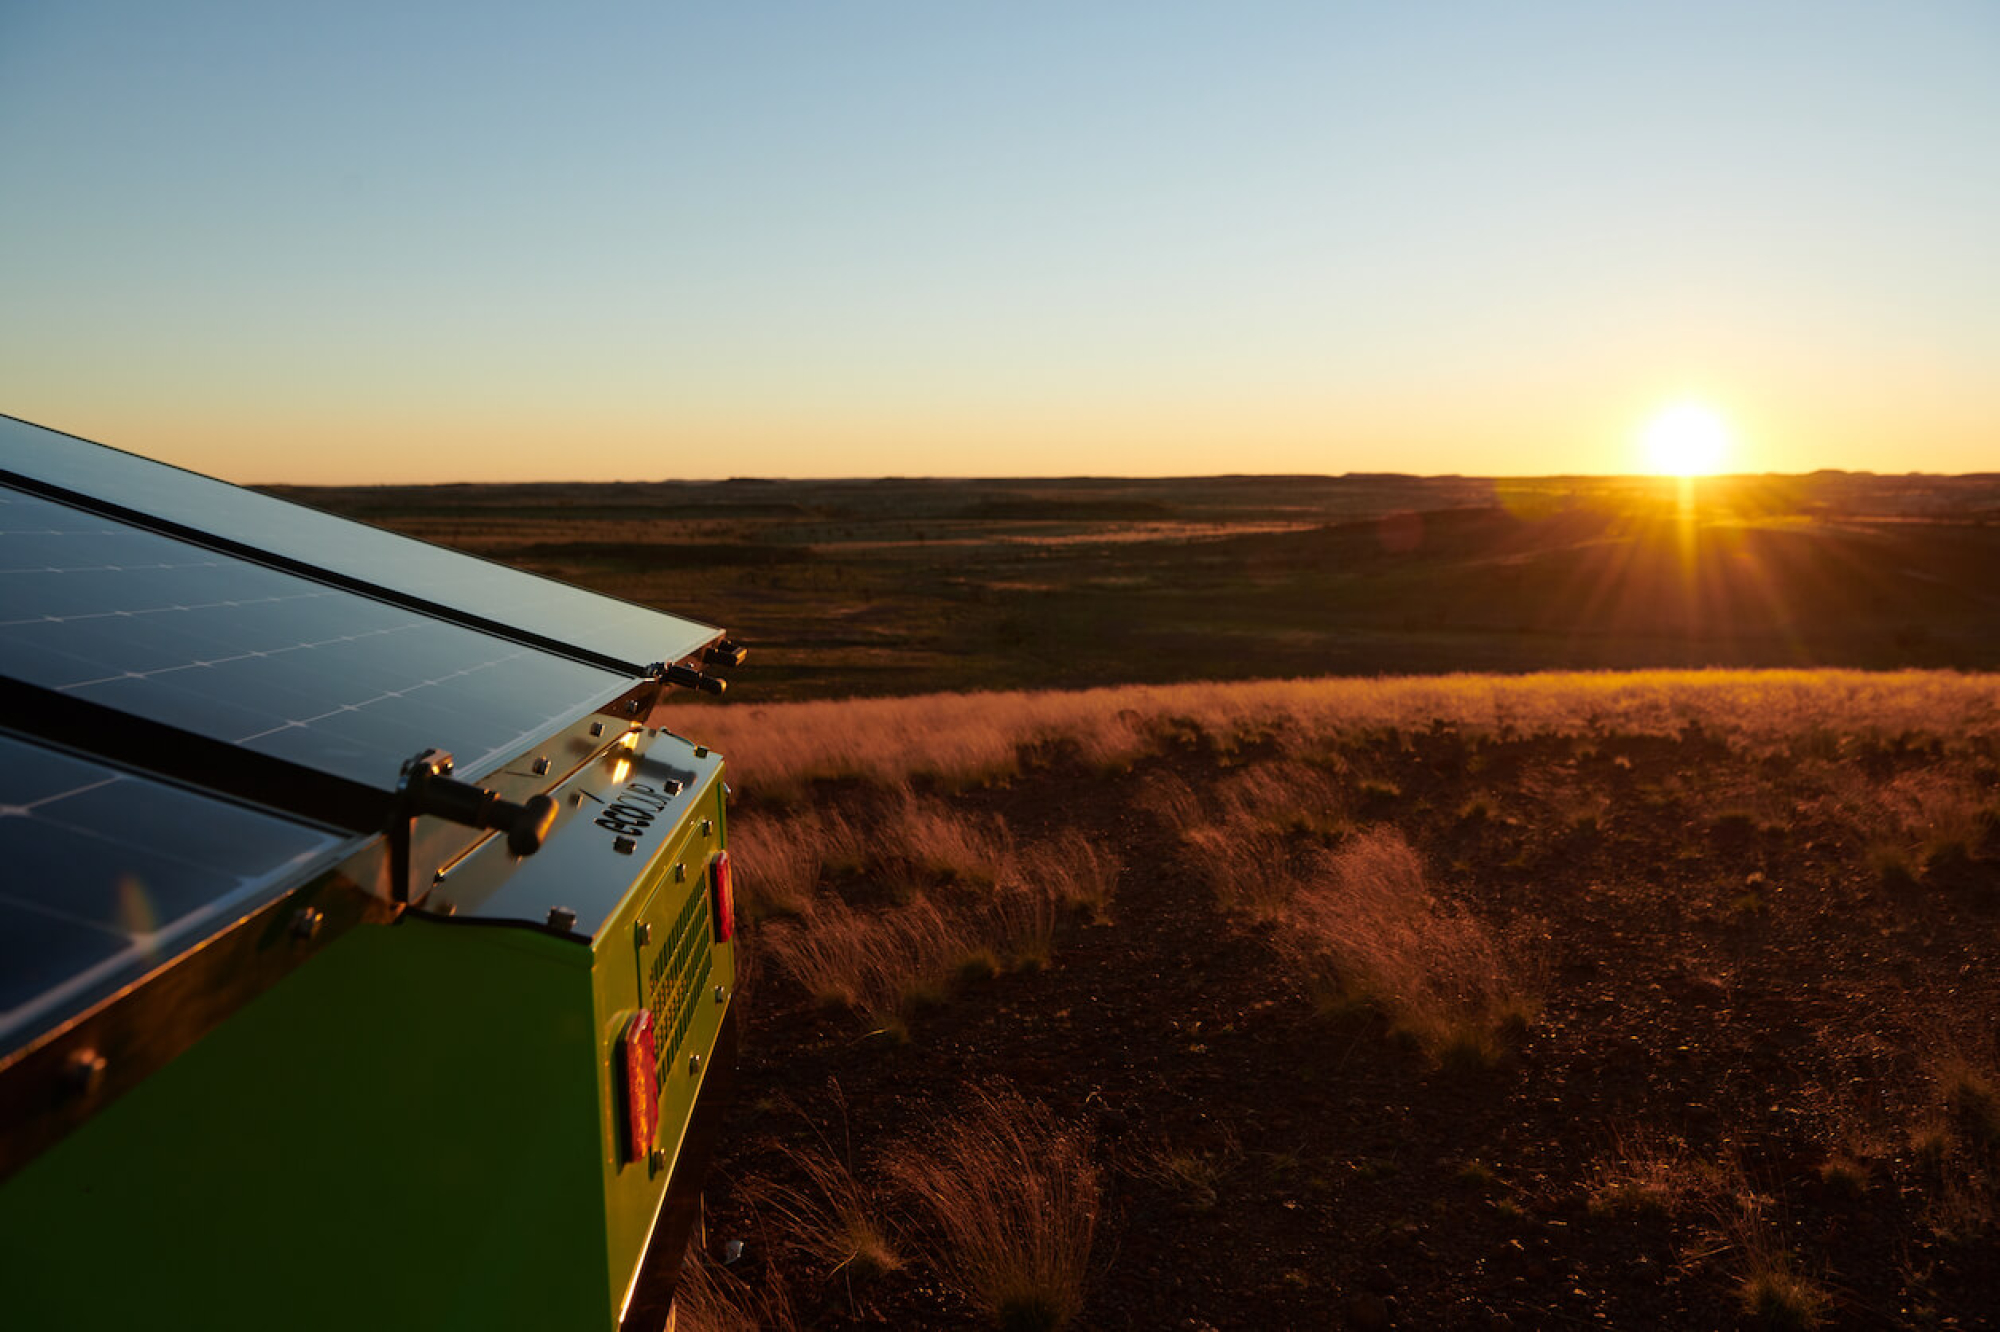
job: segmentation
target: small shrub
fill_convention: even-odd
[[[1710,824],[1710,839],[1716,849],[1726,853],[1741,852],[1753,846],[1759,833],[1759,824],[1756,815],[1744,810],[1731,810],[1719,814]]]
[[[1314,986],[1323,1011],[1352,1013],[1370,1006],[1435,1057],[1457,1068],[1490,1068],[1504,1051],[1499,1028],[1518,1023],[1530,1007],[1519,992],[1517,976],[1491,933],[1471,914],[1440,902],[1429,888],[1420,859],[1398,832],[1378,828],[1358,835],[1338,850],[1319,853],[1313,874],[1298,878],[1279,940]]]
[[[1940,1088],[1951,1126],[1965,1141],[1980,1147],[2000,1146],[2000,1098],[1991,1079],[1964,1059],[1950,1056],[1939,1069]]]
[[[1107,925],[1113,920],[1112,903],[1123,867],[1115,855],[1077,830],[1065,831],[1036,849],[1033,871],[1046,880],[1055,896],[1065,903],[1086,909],[1092,925]]]
[[[1851,1201],[1860,1199],[1867,1193],[1869,1179],[1867,1167],[1853,1157],[1843,1154],[1835,1154],[1820,1165],[1817,1172],[1822,1183],[1831,1193]]]
[[[777,967],[794,978],[820,1002],[860,1011],[891,1037],[907,1038],[907,1019],[917,1008],[941,998],[958,966],[978,948],[959,921],[921,899],[911,905],[885,912],[863,912],[836,902],[822,902],[801,922],[784,922],[767,935],[764,946]]]
[[[1809,1332],[1823,1323],[1830,1301],[1824,1289],[1799,1273],[1783,1258],[1767,1256],[1755,1262],[1739,1284],[1739,1296],[1745,1313],[1761,1326],[1784,1332]]]
[[[1588,1210],[1597,1215],[1636,1215],[1666,1218],[1688,1202],[1711,1198],[1719,1188],[1717,1172],[1690,1157],[1683,1143],[1644,1136],[1616,1143],[1612,1153],[1598,1163],[1588,1197]]]
[[[1087,1135],[1010,1091],[974,1091],[969,1109],[948,1119],[926,1139],[901,1145],[887,1159],[887,1169],[911,1200],[914,1211],[941,1242],[936,1264],[945,1282],[1009,1332],[1054,1332],[1070,1323],[1081,1307],[1100,1208],[1100,1178]]]
[[[1868,848],[1867,861],[1882,887],[1891,892],[1900,894],[1909,892],[1918,888],[1918,874],[1909,852],[1900,845],[1878,842]]]
[[[1234,1136],[1225,1135],[1214,1148],[1161,1148],[1143,1157],[1131,1170],[1132,1174],[1161,1186],[1174,1195],[1178,1206],[1187,1211],[1200,1212],[1213,1208],[1219,1200],[1218,1186],[1243,1160],[1243,1151]]]

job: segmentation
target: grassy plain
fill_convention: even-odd
[[[1825,476],[1704,483],[1688,496],[1649,481],[1263,478],[1170,482],[767,482],[310,493],[309,500],[726,625],[754,651],[722,703],[689,699],[677,726],[729,754],[747,951],[743,1096],[716,1172],[709,1245],[683,1290],[683,1328],[1967,1328],[1993,1325],[2000,1294],[2000,692],[1999,480]]]
[[[754,654],[737,687],[758,700],[1320,675],[1704,666],[2000,667],[2000,479],[1827,475],[1703,480],[1685,494],[1671,481],[1606,478],[1235,477],[1149,481],[753,481],[554,486],[462,486],[281,491],[307,502],[728,627]]]
[[[746,1096],[722,1164],[713,1234],[745,1240],[744,1259],[705,1271],[685,1313],[691,1326],[930,1327],[1978,1327],[1999,1307],[2000,1097],[2000,677],[1953,672],[1688,672],[1272,682],[929,697],[689,711],[702,736],[730,752],[738,794],[731,828],[758,964],[747,991]]]

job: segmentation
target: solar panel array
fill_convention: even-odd
[[[311,799],[258,786],[255,806],[204,788],[215,772],[201,763],[245,749],[309,769],[299,782],[340,779],[392,798],[404,761],[428,747],[452,752],[458,777],[476,780],[632,688],[645,665],[684,658],[717,636],[716,630],[326,515],[0,416],[0,677],[10,681],[0,722],[0,1056],[365,847],[365,841],[315,823]],[[112,718],[118,739],[136,732],[155,738],[115,759],[78,752],[77,717]],[[181,753],[213,743],[200,763]]]
[[[689,656],[719,634],[711,627],[325,514],[193,473],[0,415],[0,468],[30,479],[99,498],[291,560],[410,595],[641,667]]]
[[[345,838],[315,827],[156,781],[20,738],[0,734],[0,1052],[53,1018],[135,976],[286,885],[339,847]]]
[[[477,776],[556,727],[620,694],[632,679],[17,491],[0,488],[0,671],[22,681],[376,786],[394,787],[402,761],[429,745],[452,751],[462,773]]]

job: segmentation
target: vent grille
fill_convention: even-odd
[[[652,1012],[659,1055],[656,1066],[657,1081],[663,1086],[670,1072],[677,1066],[678,1055],[711,972],[711,929],[709,895],[699,883],[687,898],[665,942],[651,962],[648,979],[648,1006]]]

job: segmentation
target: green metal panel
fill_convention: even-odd
[[[0,1188],[0,1252],[9,1325],[23,1327],[351,1328],[376,1326],[585,1328],[608,1325],[602,1279],[607,1257],[599,1170],[599,1096],[588,946],[526,929],[459,926],[408,917],[396,925],[358,927]]]
[[[464,913],[409,911],[395,924],[358,924],[0,1186],[0,1290],[11,1326],[37,1327],[342,1328],[615,1328],[638,1273],[736,981],[734,944],[715,944],[710,873],[725,840],[721,760],[664,732],[581,768],[563,784],[566,832],[525,862],[494,837],[436,878]],[[660,1126],[653,1153],[627,1159],[617,1040],[640,1008],[652,1009],[659,1032]],[[510,892],[524,903],[603,902],[608,913],[589,935],[479,913]],[[664,816],[631,838],[594,823],[591,811],[646,800]]]
[[[599,960],[594,972],[600,1041],[599,1070],[604,1082],[602,1141],[608,1146],[602,1163],[610,1280],[621,1301],[638,1267],[684,1132],[707,1072],[707,1060],[735,986],[735,945],[713,943],[709,879],[713,855],[724,847],[724,785],[718,772],[642,883],[595,941]],[[642,1004],[654,1010],[660,1062],[659,1163],[626,1160],[616,1078],[616,1040]]]

